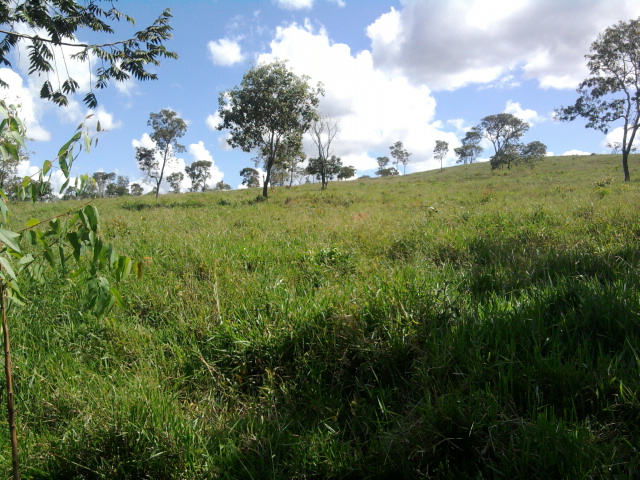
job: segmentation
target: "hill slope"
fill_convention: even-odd
[[[103,219],[103,236],[124,252],[148,261],[146,275],[121,287],[129,307],[98,320],[70,305],[79,294],[69,282],[51,277],[47,286],[24,285],[37,299],[12,318],[19,427],[26,478],[385,478],[522,478],[632,478],[640,473],[640,275],[640,183],[621,184],[619,158],[612,156],[550,158],[534,169],[516,169],[492,174],[484,163],[392,178],[334,182],[322,193],[317,185],[275,189],[267,202],[255,201],[257,190],[97,200]],[[20,207],[23,218],[65,210],[65,204]],[[7,447],[1,457],[5,472],[11,467]],[[640,159],[631,159],[632,179]]]

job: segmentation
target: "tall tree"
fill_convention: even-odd
[[[478,126],[475,127],[476,131],[491,142],[494,148],[495,153],[491,160],[491,169],[494,169],[505,164],[509,166],[511,162],[504,161],[512,156],[513,148],[519,146],[519,140],[528,130],[530,125],[526,122],[511,114],[507,113],[499,113],[501,114],[490,115],[483,118]]]
[[[455,162],[465,164],[470,163],[474,163],[483,150],[483,148],[479,145],[482,139],[482,135],[474,128],[466,132],[464,139],[461,140],[462,145],[460,147],[454,148],[454,152],[459,159]]]
[[[220,191],[224,191],[231,190],[231,186],[223,181],[222,180],[218,182],[217,182],[215,186],[215,190]]]
[[[115,29],[107,22],[114,23],[124,19],[133,25],[134,19],[115,9],[111,2],[103,9],[96,0],[81,2],[70,0],[51,0],[47,1],[3,1],[0,10],[0,33],[5,35],[0,41],[0,65],[11,66],[8,56],[20,43],[27,43],[29,51],[29,75],[36,74],[42,82],[40,88],[40,96],[59,105],[68,106],[67,95],[75,93],[80,87],[79,83],[69,75],[69,68],[58,72],[53,61],[61,46],[77,50],[72,57],[85,63],[97,58],[101,64],[93,76],[93,89],[104,89],[110,80],[123,81],[133,77],[139,80],[155,80],[158,75],[146,69],[148,65],[158,66],[161,58],[177,58],[176,54],[166,49],[162,44],[171,38],[170,9],[164,10],[151,26],[139,31],[131,38],[115,42],[99,44],[85,44],[77,42],[75,35],[78,30],[85,29],[103,34],[113,34]],[[90,109],[98,106],[96,97],[92,89],[84,96],[84,102]],[[31,33],[23,33],[21,26],[28,26]],[[57,79],[57,86],[52,83],[53,78]],[[0,86],[8,86],[1,79]]]
[[[211,178],[211,174],[210,169],[212,165],[212,162],[207,160],[199,160],[193,162],[190,166],[186,166],[185,170],[192,183],[191,192],[206,191],[206,183],[209,178]]]
[[[311,124],[309,131],[311,137],[318,150],[318,155],[315,159],[310,159],[307,170],[312,174],[316,174],[317,178],[322,181],[322,191],[326,188],[328,181],[327,177],[330,171],[334,170],[336,166],[335,161],[336,157],[332,155],[333,151],[332,144],[336,136],[340,130],[339,119],[323,115],[314,120]],[[338,173],[334,171],[333,175]],[[329,164],[333,161],[333,164]]]
[[[173,193],[180,193],[181,182],[183,181],[184,177],[184,173],[178,171],[174,172],[167,176],[167,181],[170,185]]]
[[[406,166],[409,162],[409,158],[411,155],[404,147],[402,141],[396,141],[393,145],[389,147],[391,155],[395,160],[396,168],[397,170],[398,164],[402,164],[404,168],[403,171],[403,175],[406,174]]]
[[[545,144],[539,141],[533,141],[525,145],[522,145],[519,152],[519,158],[517,163],[526,165],[532,168],[537,164],[543,161],[547,154],[547,148]]]
[[[130,191],[132,196],[138,196],[142,195],[143,191],[143,189],[141,185],[137,183],[133,183],[130,187]]]
[[[151,113],[147,125],[152,127],[153,132],[150,136],[155,143],[155,148],[151,149],[144,147],[136,147],[136,158],[139,164],[140,169],[144,172],[147,179],[155,181],[155,196],[158,197],[161,183],[163,179],[166,166],[175,159],[175,153],[187,151],[185,147],[177,142],[186,133],[187,127],[186,123],[179,117],[177,113],[169,109],[163,109],[158,113]]]
[[[448,142],[441,140],[436,140],[436,144],[434,150],[434,157],[440,160],[441,168],[441,172],[443,169],[443,160],[449,150],[449,146]]]
[[[354,177],[356,174],[356,169],[352,166],[342,166],[337,176],[338,180],[345,180]]]
[[[314,88],[308,86],[309,77],[297,75],[287,67],[286,62],[276,61],[272,63],[260,65],[252,68],[245,74],[240,85],[221,94],[219,98],[219,114],[222,120],[218,128],[230,130],[229,146],[240,148],[247,153],[257,148],[264,157],[266,176],[263,188],[263,197],[267,199],[271,173],[281,143],[291,136],[300,135],[307,131],[312,121],[317,118],[316,109],[323,91],[321,84]]]
[[[394,167],[388,167],[390,160],[387,156],[382,156],[377,158],[377,162],[379,167],[375,173],[381,177],[388,176],[394,176],[399,174],[398,170]]]
[[[111,182],[107,184],[106,189],[106,196],[111,197],[115,197],[129,195],[129,178],[126,176],[117,176],[115,182]]]
[[[557,119],[564,121],[572,121],[579,117],[587,119],[586,127],[599,130],[607,134],[612,123],[622,121],[623,136],[621,144],[623,173],[625,182],[630,180],[628,161],[640,123],[640,18],[626,22],[622,21],[608,28],[591,44],[590,53],[586,55],[589,76],[579,84],[577,91],[579,95],[574,105],[556,109]]]

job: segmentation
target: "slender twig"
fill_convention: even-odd
[[[99,48],[112,47],[129,43],[137,39],[136,38],[132,38],[111,43],[99,44],[71,43],[72,42],[55,41],[51,39],[43,38],[36,35],[31,35],[0,29],[0,33],[3,33],[7,35],[18,36],[16,37],[32,40],[36,39],[43,42],[50,43],[57,45],[61,45],[79,48],[83,48],[87,49],[94,48]]]

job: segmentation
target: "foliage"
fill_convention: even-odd
[[[223,181],[222,180],[218,182],[217,182],[215,186],[215,190],[220,191],[226,191],[231,190],[231,186]]]
[[[259,172],[252,168],[246,167],[241,170],[239,174],[243,178],[242,185],[244,185],[248,188],[256,188],[260,186]]]
[[[155,196],[158,198],[161,183],[164,177],[164,173],[166,166],[175,160],[175,153],[187,151],[185,146],[178,143],[178,139],[185,135],[187,128],[186,123],[173,111],[169,109],[163,109],[158,113],[151,113],[147,125],[152,127],[153,131],[150,137],[155,143],[155,148],[149,148],[141,146],[136,147],[136,159],[140,168],[148,180],[153,180],[155,183]]]
[[[340,180],[345,180],[354,177],[356,174],[356,169],[352,166],[342,166],[339,171],[336,177]]]
[[[399,171],[394,167],[388,167],[390,160],[387,156],[382,156],[377,158],[378,169],[375,174],[382,177],[399,175]]]
[[[491,142],[494,148],[494,154],[490,162],[492,171],[493,170],[504,165],[510,166],[513,161],[517,158],[517,147],[519,143],[519,139],[527,132],[530,126],[528,123],[509,113],[501,113],[499,114],[486,116],[481,121],[479,125],[475,127],[476,131]]]
[[[342,162],[340,158],[333,155],[330,158],[323,159],[319,157],[310,159],[306,168],[306,172],[310,175],[314,175],[317,180],[321,181],[322,186],[321,189],[325,190],[329,181],[339,174],[342,168]]]
[[[77,50],[71,57],[76,60],[101,64],[95,74],[92,88],[99,89],[106,88],[110,80],[124,81],[132,77],[138,80],[156,80],[158,75],[147,69],[148,65],[158,66],[161,58],[177,58],[176,54],[166,49],[162,44],[171,38],[170,10],[166,9],[150,26],[136,33],[132,38],[105,44],[78,44],[75,35],[78,30],[85,29],[103,34],[111,34],[115,31],[108,21],[117,22],[123,19],[133,25],[135,20],[111,6],[107,9],[101,8],[96,0],[91,0],[83,4],[70,0],[53,0],[45,2],[4,2],[0,10],[0,24],[9,28],[0,30],[5,35],[0,42],[0,64],[11,67],[8,57],[21,41],[27,43],[29,52],[29,75],[35,74],[45,79],[40,87],[40,96],[59,105],[68,106],[68,95],[74,94],[81,86],[70,76],[68,71],[56,71],[54,59],[60,46]],[[90,109],[98,106],[96,97],[92,89],[84,98],[84,102]],[[29,34],[23,33],[25,25],[37,33]],[[54,86],[49,78],[58,76],[59,84]],[[6,87],[6,83],[0,80],[0,85]]]
[[[220,130],[225,129],[230,131],[229,145],[247,152],[257,149],[265,161],[266,178],[263,187],[263,197],[267,199],[272,170],[282,143],[291,137],[299,136],[306,131],[317,116],[316,111],[323,90],[320,84],[314,89],[309,86],[307,76],[297,76],[282,60],[267,64],[252,67],[244,76],[240,85],[221,94],[219,100]]]
[[[434,150],[434,157],[438,160],[440,160],[441,170],[443,169],[443,160],[449,150],[449,146],[448,142],[441,140],[436,140],[436,144]]]
[[[194,162],[189,166],[185,166],[185,171],[190,178],[192,183],[191,191],[193,192],[202,191],[206,191],[207,181],[211,176],[210,169],[212,165],[212,162],[207,160],[199,160]]]
[[[130,187],[130,192],[132,196],[138,196],[142,195],[143,191],[143,189],[141,185],[137,183],[133,183]]]
[[[97,186],[98,192],[98,197],[105,197],[106,193],[106,188],[109,183],[116,179],[116,172],[110,172],[110,173],[99,171],[101,172],[94,172],[92,176]]]
[[[170,185],[173,193],[180,193],[181,184],[184,178],[184,173],[177,171],[179,172],[174,172],[167,176],[167,181]]]
[[[465,136],[461,141],[461,146],[454,148],[454,152],[459,159],[455,163],[469,164],[474,163],[483,151],[483,148],[479,145],[482,139],[482,134],[475,128],[473,128],[466,133]]]
[[[539,141],[533,141],[525,145],[522,145],[519,150],[519,158],[516,163],[518,163],[526,165],[532,168],[537,164],[543,161],[547,154],[547,148],[545,144]]]
[[[596,129],[608,134],[611,123],[622,121],[623,138],[621,143],[623,172],[625,181],[630,181],[628,161],[640,124],[640,48],[640,18],[626,22],[622,21],[608,28],[591,44],[590,53],[586,55],[589,75],[579,86],[577,90],[579,95],[574,105],[556,109],[557,119],[563,121],[572,121],[581,116],[587,120],[586,127]]]
[[[389,147],[391,155],[394,158],[396,171],[398,167],[398,164],[402,164],[404,168],[403,174],[406,174],[406,165],[408,164],[411,154],[404,147],[402,141],[396,141],[393,145]]]

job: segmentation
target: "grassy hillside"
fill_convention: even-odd
[[[37,301],[13,314],[12,329],[22,463],[26,478],[59,479],[296,478],[637,478],[640,474],[640,182],[622,183],[619,157],[610,156],[550,158],[540,167],[491,173],[485,163],[392,178],[334,182],[322,193],[317,184],[273,191],[268,202],[256,202],[257,190],[99,200],[104,238],[148,264],[144,277],[121,286],[128,306],[99,320],[72,306],[79,294],[69,281],[52,277],[46,286],[24,285]],[[17,207],[22,218],[59,212],[71,205],[59,203]],[[6,428],[0,429],[2,471],[10,472],[9,443]],[[630,161],[632,177],[640,178],[640,155]]]

